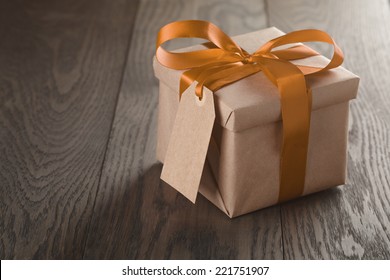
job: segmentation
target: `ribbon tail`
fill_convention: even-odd
[[[190,69],[182,73],[180,80],[179,96],[180,98],[186,89],[196,80],[201,83],[212,76],[216,75],[220,78],[223,78],[228,72],[231,68],[238,69],[236,68],[243,64],[240,62],[213,62],[215,63],[210,63],[204,66]],[[198,89],[197,93],[198,97],[202,97],[201,91],[200,93]]]
[[[199,76],[204,70],[204,69],[200,67],[198,68],[194,68],[186,71],[182,73],[180,80],[179,93],[179,100],[180,100],[182,95],[185,91]]]
[[[253,65],[243,64],[245,65],[236,65],[222,72],[217,73],[208,77],[205,84],[208,88],[214,92],[218,90],[223,87],[238,81],[262,70],[260,67],[256,67]]]

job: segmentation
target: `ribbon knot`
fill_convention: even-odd
[[[283,137],[281,145],[279,203],[300,196],[303,192],[305,180],[311,109],[311,91],[307,88],[305,76],[323,72],[339,66],[343,61],[343,55],[341,50],[330,36],[323,31],[311,29],[292,32],[270,40],[251,55],[235,43],[232,39],[216,26],[207,21],[190,20],[170,23],[160,29],[156,44],[156,56],[158,61],[166,67],[178,70],[183,70],[180,81],[180,96],[194,81],[198,82],[194,93],[201,99],[204,85],[213,92],[225,86],[261,71],[278,89],[280,94],[283,129]],[[310,66],[293,64],[291,61],[317,55],[318,53],[299,43],[313,41],[328,43],[333,46],[333,56],[325,67]],[[160,46],[165,42],[177,38],[194,38],[206,39],[215,45],[211,48],[181,53],[168,52]],[[296,44],[291,47],[278,50],[272,50],[288,44]]]
[[[253,62],[253,64],[257,63],[253,60],[253,56],[249,54],[245,56],[244,56],[242,60],[242,63],[247,64],[252,64]]]

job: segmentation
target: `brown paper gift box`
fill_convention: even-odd
[[[200,193],[230,217],[234,217],[260,209],[277,203],[279,191],[279,172],[282,129],[280,99],[278,90],[265,76],[262,71],[223,88],[214,93],[216,114],[216,120],[199,189]],[[356,98],[360,78],[341,67],[319,74],[307,77],[307,84],[312,90],[313,99],[306,174],[303,196],[345,183],[347,153],[349,100]],[[162,66],[154,57],[154,72],[160,82],[158,124],[157,159],[163,163],[179,101],[179,82],[182,71],[173,70]],[[239,45],[250,53],[254,51],[269,40],[284,34],[274,26],[263,30],[234,37],[233,38]],[[292,62],[302,65],[324,66],[329,60],[319,55]],[[205,46],[200,45],[182,49],[186,51],[205,48]]]

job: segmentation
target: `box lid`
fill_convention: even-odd
[[[280,96],[277,88],[261,71],[234,83],[226,86],[215,92],[216,120],[224,127],[233,131],[239,131],[251,128],[257,126],[281,120],[281,115]],[[356,98],[359,81],[359,77],[342,67],[338,67],[319,74],[312,75],[306,78],[307,84],[312,90],[312,110],[314,110],[350,100]],[[233,37],[234,41],[244,49],[251,53],[255,51],[261,46],[268,41],[285,33],[274,27],[266,29]],[[156,77],[177,93],[177,97],[179,100],[179,85],[180,77],[183,71],[170,69],[160,64],[154,56],[153,64]],[[294,63],[302,65],[321,66],[325,66],[329,60],[321,55],[311,57],[292,61]],[[178,50],[179,51],[189,51],[208,48],[204,45],[198,45]]]

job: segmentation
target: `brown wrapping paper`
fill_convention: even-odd
[[[199,192],[229,216],[234,217],[272,205],[277,203],[279,190],[279,167],[282,129],[279,94],[277,88],[260,72],[214,92],[216,119],[199,190]],[[308,160],[304,192],[303,195],[319,191],[345,183],[349,101],[356,97],[359,80],[360,78],[341,67],[307,78],[307,85],[312,89],[313,99],[313,107],[310,130]],[[167,69],[154,60],[155,75],[160,81],[158,127],[157,158],[163,163],[179,101],[178,87],[181,71]],[[238,36],[233,38],[238,44],[251,53],[267,41],[284,33],[274,27]],[[293,62],[302,65],[324,65],[328,60],[320,55]],[[185,50],[205,48],[203,46],[194,46]]]

